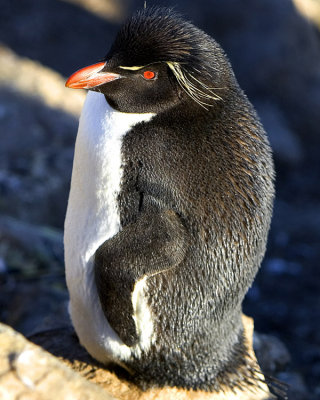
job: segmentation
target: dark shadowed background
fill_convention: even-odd
[[[85,93],[64,89],[64,79],[78,68],[97,62],[105,55],[120,24],[133,10],[143,6],[143,1],[125,0],[0,0],[0,319],[28,336],[50,314],[62,315],[67,299],[64,277],[62,233],[71,173],[73,150],[78,118]],[[155,1],[146,3],[173,6],[193,22],[212,35],[224,48],[230,59],[239,82],[258,111],[272,144],[277,174],[277,195],[267,253],[261,270],[244,303],[244,311],[255,318],[256,331],[276,335],[288,348],[292,359],[286,370],[279,377],[292,384],[297,399],[320,399],[320,272],[319,268],[320,248],[320,164],[319,153],[320,135],[320,2],[316,0],[241,0]]]

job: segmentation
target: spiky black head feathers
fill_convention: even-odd
[[[201,56],[203,43],[205,34],[191,24],[183,20],[177,13],[170,9],[158,8],[153,7],[146,9],[140,10],[129,19],[121,28],[112,47],[111,52],[116,51],[119,56],[125,56],[127,60],[135,65],[140,62],[146,64],[157,61],[167,61],[183,63],[193,63]]]
[[[180,15],[171,9],[153,7],[146,9],[140,10],[123,25],[119,32],[111,49],[105,58],[115,65],[120,65],[129,67],[138,66],[143,66],[158,62],[166,62],[177,79],[180,85],[195,101],[204,106],[209,105],[212,101],[221,99],[219,91],[224,89],[229,83],[230,79],[233,74],[229,64],[220,46],[209,36],[189,22],[184,20]]]

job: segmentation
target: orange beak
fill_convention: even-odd
[[[118,74],[107,72],[103,72],[102,70],[105,65],[105,62],[101,62],[96,64],[83,68],[72,74],[66,82],[65,86],[69,88],[78,89],[91,89],[101,85],[105,83],[113,81],[122,77]]]

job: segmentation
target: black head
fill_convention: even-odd
[[[111,48],[103,62],[83,69],[71,76],[67,82],[67,87],[86,88],[103,93],[112,107],[124,112],[157,112],[185,101],[192,102],[199,106],[208,109],[216,102],[221,100],[233,81],[233,74],[229,64],[220,47],[212,38],[170,9],[153,7],[136,12],[121,28]]]

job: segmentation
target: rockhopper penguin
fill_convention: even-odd
[[[169,9],[149,8],[138,12],[122,26],[109,52],[102,62],[79,70],[68,79],[66,87],[90,89],[82,113],[76,142],[71,187],[65,225],[65,250],[66,276],[70,297],[70,314],[80,342],[94,358],[105,364],[114,362],[126,368],[136,380],[147,385],[164,385],[209,391],[248,386],[255,380],[255,372],[248,360],[241,317],[242,301],[257,272],[265,251],[274,195],[272,158],[266,135],[252,106],[238,84],[224,52],[211,37]]]

